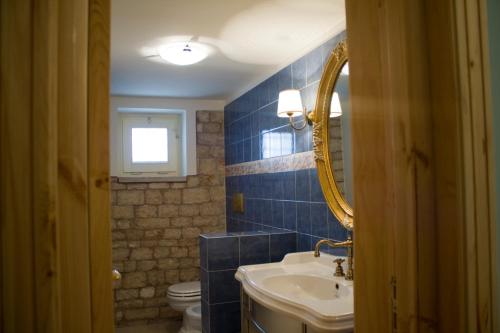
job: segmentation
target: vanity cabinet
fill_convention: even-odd
[[[322,330],[317,330],[298,319],[288,316],[268,308],[267,308],[254,300],[244,292],[243,288],[241,288],[241,333],[315,333],[326,332]]]

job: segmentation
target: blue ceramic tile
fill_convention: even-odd
[[[256,136],[260,134],[259,127],[259,113],[258,111],[254,111],[251,115],[251,136]]]
[[[210,305],[210,333],[235,333],[240,332],[240,301],[236,302],[226,303]]]
[[[270,157],[269,150],[270,137],[267,133],[263,133],[259,136],[260,152],[261,159],[265,159]]]
[[[296,231],[297,229],[297,203],[292,201],[285,201],[284,204],[284,228],[290,230]]]
[[[221,271],[209,272],[209,304],[214,304],[218,303],[238,301],[239,299],[240,285],[238,281],[234,277],[236,270],[225,270]]]
[[[292,69],[293,87],[295,89],[302,89],[306,84],[306,59],[303,57],[296,61],[291,65]]]
[[[311,211],[311,235],[323,238],[328,238],[328,233],[327,210],[327,205],[323,203],[311,203],[310,207]]]
[[[261,202],[262,204],[261,209],[262,207],[261,214],[262,218],[261,223],[268,226],[272,226],[272,200],[262,200]]]
[[[268,86],[269,102],[273,102],[278,100],[279,86],[279,73],[276,73],[267,80],[268,82]]]
[[[201,290],[201,294],[202,300],[208,302],[209,298],[209,274],[205,269],[201,268],[200,271],[200,278]]]
[[[261,199],[255,199],[254,210],[254,222],[258,224],[261,224],[262,222],[262,212],[263,200]]]
[[[243,118],[242,117],[241,123],[242,121],[242,139],[249,139],[252,135],[252,120],[251,116],[247,116]]]
[[[254,236],[241,236],[239,240],[240,242],[240,265],[249,265],[254,264],[265,263],[269,262],[269,235],[258,235]]]
[[[243,162],[248,162],[252,160],[252,154],[251,147],[252,149],[251,140],[249,137],[249,139],[245,139],[243,143]]]
[[[308,129],[306,126],[306,128],[300,131],[296,131],[295,133],[294,140],[295,145],[294,146],[294,151],[295,153],[299,153],[309,151],[309,141],[311,141],[309,136],[310,134]]]
[[[204,237],[200,236],[199,239],[200,260],[200,266],[205,269],[207,268],[207,239]]]
[[[272,185],[271,198],[277,200],[281,200],[284,198],[284,194],[283,173],[277,172],[279,173],[275,173],[269,174],[268,178],[270,182]]]
[[[207,271],[219,270],[232,269],[239,267],[239,246],[237,237],[223,237],[219,238],[208,239],[207,250],[208,248],[207,254],[208,258],[207,263]]]
[[[297,233],[284,233],[280,234],[270,234],[270,248],[271,262],[281,261],[286,254],[289,253],[296,252],[297,240]]]
[[[279,129],[279,130],[281,137],[281,156],[288,155],[295,153],[295,132],[288,124],[283,127]]]
[[[283,185],[284,197],[283,195],[284,200],[296,200],[295,189],[295,173],[294,171],[290,171],[288,172],[284,172],[283,175]]]
[[[309,234],[310,236],[311,232],[311,228],[310,207],[310,203],[308,202],[298,202],[297,205],[297,232]]]
[[[227,222],[226,226],[226,230],[229,232],[235,232],[240,231],[240,224],[237,220],[233,219],[229,219]]]
[[[293,87],[292,82],[292,65],[289,65],[278,72],[278,90],[281,91],[285,90],[290,89]]]
[[[250,222],[254,222],[255,204],[255,199],[247,198],[244,203],[245,207],[244,208],[244,216],[245,220]]]
[[[323,61],[322,50],[320,46],[306,55],[305,58],[306,62],[307,84],[320,80],[323,70]]]
[[[319,180],[316,169],[310,169],[310,180],[311,186],[310,184],[311,192],[311,201],[314,202],[324,202],[324,197]]]
[[[243,138],[244,140],[243,133],[243,128],[242,130],[243,121],[241,120],[237,120],[239,121],[236,121],[232,124],[231,125],[229,129],[230,131],[230,135],[232,143],[235,143],[241,141]]]
[[[312,249],[311,241],[311,237],[310,235],[302,234],[297,234],[297,251],[300,252],[307,251],[311,251]]]
[[[233,213],[231,207],[232,202],[230,197],[226,197],[226,218],[228,219],[232,217],[233,215]]]
[[[295,180],[296,184],[296,200],[299,201],[310,201],[310,182],[309,169],[304,169],[306,170],[300,170],[296,171],[296,176]]]
[[[210,308],[207,302],[202,300],[201,304],[202,310],[202,332],[205,333],[210,333],[210,312],[209,310]]]
[[[261,197],[269,199],[273,198],[274,184],[274,175],[269,173],[267,173],[261,175]]]
[[[256,87],[258,94],[258,106],[259,108],[268,104],[270,100],[269,101],[269,96],[268,85],[266,81],[265,81],[261,83]]]
[[[284,208],[283,201],[272,200],[272,226],[276,228],[283,228],[284,224]]]
[[[328,238],[332,239],[336,241],[343,241],[347,239],[348,232],[347,231],[329,209],[328,211],[328,216],[329,234]]]
[[[263,108],[258,111],[259,132],[262,134],[263,133],[268,132],[275,128],[276,126],[276,119],[274,118],[278,118],[276,115],[276,110],[272,107],[276,104],[272,103],[274,104],[270,104]]]
[[[236,155],[236,163],[241,163],[245,161],[245,141],[242,141],[237,144]]]
[[[251,160],[254,161],[259,160],[261,159],[260,146],[260,136],[258,135],[251,138],[252,151]]]
[[[259,105],[259,97],[257,92],[256,89],[252,89],[246,94],[248,98],[248,101],[250,112],[254,112],[259,109],[258,103]]]

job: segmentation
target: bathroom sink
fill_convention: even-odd
[[[353,286],[352,281],[347,281],[342,277],[334,277],[334,261],[337,257],[322,253],[319,258],[315,258],[313,252],[289,253],[281,262],[266,264],[240,266],[236,274],[236,279],[240,281],[246,293],[254,300],[271,309],[299,319],[319,330],[334,332],[343,332],[352,331],[354,315],[353,310]]]
[[[287,296],[291,299],[302,300],[319,300],[323,301],[328,300],[334,300],[335,298],[352,296],[348,288],[341,283],[332,283],[332,279],[309,275],[285,275],[271,276],[263,279],[262,286],[270,291],[280,295]]]

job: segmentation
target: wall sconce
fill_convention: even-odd
[[[307,112],[306,108],[303,107],[301,98],[300,91],[295,89],[288,89],[280,92],[278,102],[277,116],[284,118],[288,117],[291,127],[296,130],[300,130],[304,129],[307,125],[311,126],[314,118],[314,112]],[[298,127],[292,118],[300,116],[302,114],[304,118],[304,122],[302,126]]]

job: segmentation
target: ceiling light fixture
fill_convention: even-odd
[[[204,45],[197,43],[190,42],[186,43],[182,42],[177,42],[161,46],[157,49],[158,55],[164,60],[170,63],[177,65],[184,66],[194,64],[199,62],[203,60],[207,57],[209,53],[209,49]]]

